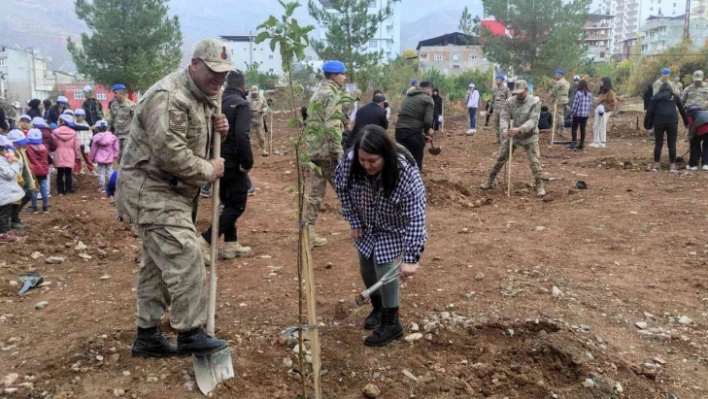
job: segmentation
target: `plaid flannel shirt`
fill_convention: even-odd
[[[574,101],[570,113],[570,117],[589,117],[592,100],[593,98],[591,93],[578,91],[575,95]]]
[[[402,254],[404,263],[418,263],[427,237],[425,220],[426,214],[426,200],[425,189],[417,167],[409,163],[404,157],[400,157],[400,181],[390,197],[386,197],[381,184],[372,183],[370,179],[354,180],[349,184],[350,173],[353,162],[355,162],[353,151],[349,151],[338,166],[336,172],[336,191],[342,205],[342,214],[348,221],[352,229],[363,229],[362,238],[355,240],[355,247],[367,258],[375,255],[377,264],[391,263]]]

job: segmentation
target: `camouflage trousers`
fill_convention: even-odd
[[[138,274],[137,289],[137,325],[141,328],[156,327],[169,307],[171,311],[171,326],[178,331],[186,331],[204,324],[207,316],[206,277],[204,262],[195,232],[191,229],[171,226],[139,225],[137,230],[142,243],[142,257]]]
[[[570,110],[570,106],[567,104],[557,104],[557,110],[555,115],[553,115],[554,121],[556,128],[556,132],[562,132],[565,127],[565,118]]]
[[[499,143],[501,142],[500,121],[501,116],[501,112],[497,113],[496,111],[495,113],[493,113],[494,122],[496,137],[496,142]]]
[[[514,147],[511,152],[514,154],[517,148],[522,148],[526,151],[527,160],[532,172],[533,177],[539,180],[542,176],[542,167],[540,161],[540,150],[538,142],[538,137],[534,135],[530,138],[523,140],[514,140]],[[504,139],[500,146],[496,162],[494,165],[490,175],[492,176],[496,176],[506,164],[509,156],[509,139]]]
[[[320,170],[311,170],[310,175],[310,191],[307,198],[307,209],[305,221],[309,225],[315,225],[318,215],[319,209],[325,197],[327,184],[329,182],[330,186],[335,190],[335,175],[337,162],[331,161],[313,161],[314,164],[320,168]]]
[[[259,148],[263,151],[267,150],[266,146],[265,135],[264,126],[259,124],[252,124],[251,127],[251,132],[255,134],[257,138],[259,146]]]
[[[126,136],[124,137],[119,137],[119,150],[120,148],[119,162],[119,164],[121,159],[122,161],[123,154],[129,138],[130,137]]]

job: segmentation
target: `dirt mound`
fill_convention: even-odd
[[[426,187],[426,192],[429,204],[433,206],[442,206],[446,205],[457,204],[463,207],[470,208],[479,207],[493,203],[493,198],[479,196],[474,189],[459,182],[452,181],[445,179],[428,179],[425,181]]]

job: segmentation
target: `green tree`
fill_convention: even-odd
[[[469,44],[479,44],[479,39],[481,27],[481,20],[478,15],[473,18],[469,12],[468,8],[466,5],[460,18],[458,28],[461,32],[471,36],[474,38],[473,43]]]
[[[375,35],[380,24],[386,20],[392,13],[390,6],[375,13],[369,13],[370,0],[330,0],[327,9],[320,8],[313,0],[309,0],[308,9],[311,16],[319,23],[327,26],[326,40],[321,41],[313,40],[312,45],[319,57],[326,60],[338,60],[346,64],[351,81],[359,83],[362,87],[367,86],[356,80],[356,73],[360,71],[368,71],[379,63],[383,56],[383,50],[370,53],[362,50],[369,48],[369,42]],[[363,74],[368,77],[370,73]]]
[[[485,29],[482,33],[487,57],[505,68],[513,68],[517,74],[535,78],[551,75],[558,68],[572,71],[578,68],[586,53],[586,48],[582,43],[587,12],[592,0],[483,0],[485,12],[490,15],[507,27],[508,35],[495,36]]]
[[[82,74],[90,77],[100,84],[109,86],[117,82],[125,83],[132,91],[144,90],[179,66],[182,55],[181,48],[183,41],[178,16],[168,17],[168,0],[79,0],[75,1],[75,10],[78,18],[85,22],[91,33],[82,33],[80,44],[67,37],[67,47],[78,70]]]
[[[259,86],[259,89],[266,90],[271,90],[275,88],[279,80],[278,76],[270,72],[264,73],[259,70],[261,63],[255,62],[249,65],[244,73],[247,85],[251,86],[255,85]]]

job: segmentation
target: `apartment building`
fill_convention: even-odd
[[[458,75],[466,71],[475,70],[483,72],[489,70],[492,66],[490,62],[485,57],[482,46],[469,44],[477,41],[472,37],[462,33],[457,32],[421,41],[417,47],[419,64],[419,68],[422,73],[432,69],[436,69],[446,75]]]

